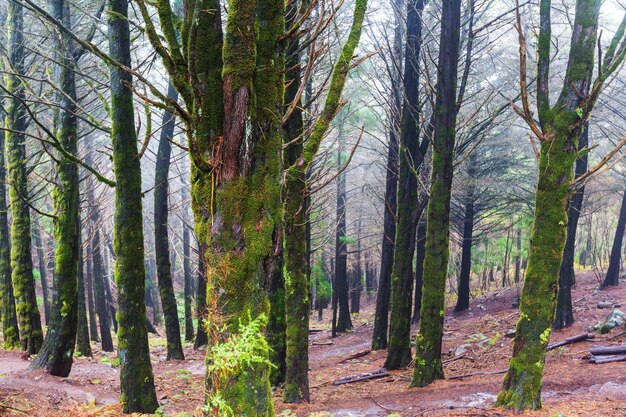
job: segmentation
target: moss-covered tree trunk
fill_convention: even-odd
[[[11,276],[10,232],[9,232],[7,199],[6,192],[6,179],[5,144],[5,132],[0,132],[0,298],[1,316],[3,332],[3,343],[4,349],[13,349],[19,347],[19,331],[13,287]]]
[[[565,244],[568,218],[567,207],[574,163],[577,158],[577,146],[584,124],[592,109],[603,82],[623,59],[623,52],[614,55],[618,44],[623,43],[624,22],[605,54],[604,66],[594,87],[594,95],[589,95],[592,75],[594,67],[600,0],[577,0],[569,58],[562,91],[555,105],[550,106],[548,84],[551,37],[551,0],[541,0],[540,12],[538,104],[541,127],[541,142],[534,222],[531,234],[528,263],[520,307],[520,314],[509,368],[496,404],[509,408],[522,409],[535,409],[541,407],[541,391],[546,349],[554,320],[559,273]]]
[[[43,335],[36,297],[31,248],[31,235],[29,206],[25,200],[28,198],[25,134],[28,122],[25,108],[21,100],[25,99],[25,88],[18,75],[25,73],[24,13],[21,3],[10,2],[8,6],[7,26],[9,62],[13,71],[6,76],[6,88],[14,97],[8,100],[6,126],[6,147],[10,203],[12,223],[11,228],[11,258],[12,280],[18,318],[21,349],[31,354],[37,353],[43,341]]]
[[[415,251],[416,228],[422,211],[419,207],[418,196],[418,180],[416,171],[424,156],[420,154],[418,122],[419,118],[419,84],[420,52],[422,41],[422,12],[424,8],[424,0],[412,0],[407,3],[407,35],[404,71],[404,95],[400,134],[399,173],[398,194],[396,217],[396,231],[393,267],[391,277],[391,303],[388,352],[385,364],[386,369],[398,369],[407,365],[411,360],[410,332],[411,318],[411,309],[414,279],[413,263]]]
[[[143,222],[141,194],[141,173],[134,122],[133,96],[130,87],[132,79],[129,74],[114,66],[110,66],[111,92],[111,111],[113,156],[113,169],[116,179],[114,225],[115,274],[118,291],[118,353],[120,360],[120,400],[124,412],[153,413],[159,406],[156,397],[146,329],[145,284]],[[128,17],[128,2],[124,0],[109,0],[108,27],[110,56],[126,66],[131,68],[130,45],[130,34]]]
[[[168,202],[169,188],[168,177],[169,173],[171,150],[171,140],[173,140],[175,124],[175,118],[169,111],[165,111],[163,115],[162,126],[155,164],[154,213],[155,253],[159,291],[165,324],[167,345],[167,360],[184,360],[184,355],[181,340],[177,305],[173,285],[170,258],[168,220],[169,200]],[[178,93],[170,82],[168,88],[168,98],[174,101],[178,101]]]
[[[419,331],[416,337],[416,351],[415,366],[411,386],[425,386],[437,379],[443,379],[443,368],[441,358],[441,350],[445,301],[445,287],[448,270],[450,203],[454,164],[454,151],[456,131],[456,94],[459,51],[461,0],[444,1],[442,12],[438,73],[435,105],[432,168],[430,196],[427,214],[427,226],[422,300]]]
[[[65,156],[60,155],[56,171],[58,182],[53,192],[56,217],[53,222],[56,247],[51,314],[47,333],[42,346],[35,361],[31,364],[30,369],[44,369],[52,375],[65,377],[69,375],[73,361],[73,355],[76,339],[78,312],[78,295],[77,291],[78,267],[78,260],[80,248],[79,227],[79,188],[78,167],[76,163]],[[61,91],[57,97],[59,108],[56,129],[57,140],[72,155],[77,155],[78,131],[75,102],[76,98],[75,77],[72,53],[72,42],[67,34],[63,33],[55,37],[55,58],[59,64],[55,66],[55,80]],[[69,6],[64,0],[50,0],[52,15],[67,27],[71,26]]]

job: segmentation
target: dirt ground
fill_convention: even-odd
[[[438,381],[426,388],[407,389],[412,369],[390,372],[389,377],[352,384],[336,386],[331,382],[340,377],[374,370],[383,366],[386,351],[373,352],[357,359],[341,362],[349,355],[370,349],[373,318],[373,300],[363,300],[363,313],[353,317],[354,331],[331,340],[328,320],[320,322],[313,316],[312,327],[321,331],[311,335],[310,366],[311,404],[282,404],[280,388],[274,394],[277,416],[290,417],[451,416],[534,416],[601,417],[626,416],[626,362],[597,365],[587,363],[588,348],[595,344],[613,344],[626,343],[626,337],[617,336],[626,329],[619,328],[607,335],[597,335],[595,341],[578,343],[548,352],[544,377],[543,410],[518,414],[490,407],[501,386],[503,374],[494,372],[505,370],[511,353],[512,339],[505,337],[506,333],[514,328],[518,313],[513,306],[518,289],[497,290],[473,300],[471,310],[458,314],[447,310],[444,340],[444,362],[446,378],[477,372],[487,373],[464,378]],[[69,378],[55,378],[40,371],[30,372],[26,371],[31,359],[18,352],[0,351],[0,416],[64,417],[81,416],[118,416],[120,412],[118,401],[119,384],[114,355],[106,355],[96,349],[94,358],[77,358]],[[200,415],[199,408],[202,401],[203,351],[195,351],[189,346],[185,347],[186,361],[165,362],[165,340],[151,335],[150,343],[161,415],[182,416]],[[598,283],[591,272],[578,273],[578,284],[573,293],[576,323],[570,328],[552,334],[551,341],[558,341],[586,331],[588,327],[601,321],[612,310],[596,308],[598,301],[611,301],[626,306],[626,284],[604,291],[593,291]]]

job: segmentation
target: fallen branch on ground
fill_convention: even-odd
[[[601,364],[607,363],[614,362],[626,361],[626,355],[607,355],[605,356],[591,356],[588,360],[590,363]]]
[[[487,372],[477,372],[459,375],[445,378],[449,380],[460,379],[473,376],[484,375],[494,375],[499,374],[506,373],[508,369],[504,369],[504,370],[493,371]]]
[[[353,383],[373,379],[384,377],[389,375],[388,371],[384,368],[380,368],[375,371],[357,374],[344,377],[338,379],[332,382],[335,385],[339,385]]]
[[[626,345],[618,345],[616,346],[593,346],[590,350],[591,355],[596,356],[610,355],[619,354],[626,354]]]
[[[548,351],[552,350],[558,347],[579,342],[591,340],[595,338],[595,334],[591,333],[583,333],[566,339],[562,341],[549,344],[546,349]]]
[[[358,352],[347,357],[338,362],[340,363],[344,363],[350,360],[356,359],[367,355],[372,352],[369,350],[363,350],[365,351]]]
[[[331,341],[323,342],[315,342],[315,341],[311,343],[313,344],[311,345],[316,346],[325,346],[334,345],[335,343]]]

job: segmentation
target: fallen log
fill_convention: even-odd
[[[485,372],[484,371],[458,375],[446,378],[447,379],[449,380],[460,379],[473,376],[484,375],[494,375],[499,374],[506,373],[508,369],[504,369],[504,370]]]
[[[335,343],[331,341],[323,342],[317,342],[315,341],[311,343],[313,344],[311,345],[316,346],[325,346],[334,345]]]
[[[380,368],[375,371],[357,374],[344,377],[337,379],[332,383],[335,385],[339,385],[353,383],[373,379],[384,377],[389,375],[388,371],[384,368]]]
[[[600,364],[615,362],[626,361],[626,355],[609,355],[605,356],[592,356],[587,360],[591,363]]]
[[[546,350],[549,351],[554,349],[558,347],[579,342],[591,340],[595,338],[595,334],[591,333],[582,333],[584,334],[579,334],[566,339],[562,341],[552,343],[547,346]]]
[[[323,329],[309,329],[308,332],[309,334],[320,333],[326,331]]]
[[[367,355],[372,352],[369,350],[364,350],[351,355],[338,362],[340,363],[344,363],[350,360],[356,359]]]
[[[595,346],[590,349],[591,355],[596,356],[610,355],[621,354],[626,354],[626,345],[618,345],[616,346]]]

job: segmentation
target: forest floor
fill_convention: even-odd
[[[311,404],[282,404],[280,389],[274,394],[277,416],[288,417],[450,416],[542,416],[593,417],[626,416],[626,362],[597,365],[587,363],[588,350],[593,344],[626,344],[626,337],[615,337],[626,329],[617,328],[607,335],[597,335],[595,340],[558,348],[548,352],[544,377],[543,396],[543,410],[518,414],[491,406],[501,386],[503,375],[489,372],[505,370],[511,353],[512,339],[505,337],[506,332],[514,329],[518,314],[513,305],[517,298],[518,290],[514,288],[499,289],[472,300],[470,311],[456,314],[450,309],[446,312],[444,342],[444,365],[447,378],[477,372],[488,373],[459,379],[440,380],[425,388],[407,389],[412,369],[390,372],[389,377],[335,387],[331,382],[340,377],[376,370],[384,365],[386,351],[373,352],[354,360],[343,361],[351,354],[368,350],[370,346],[373,317],[373,300],[363,299],[362,314],[353,317],[354,331],[331,340],[328,320],[319,321],[312,316],[312,328],[322,330],[311,335],[310,358]],[[96,349],[93,358],[76,358],[70,378],[51,377],[42,371],[30,372],[26,371],[31,359],[18,352],[0,351],[0,416],[64,417],[81,416],[118,416],[119,371],[113,354],[104,354]],[[158,397],[162,407],[161,415],[182,416],[200,415],[203,381],[203,351],[194,351],[189,344],[185,347],[186,361],[165,362],[165,342],[163,338],[151,336],[150,342]],[[613,310],[596,308],[599,301],[610,301],[626,307],[626,284],[603,291],[595,291],[598,283],[592,272],[580,272],[573,295],[576,323],[566,330],[552,333],[551,341],[555,342],[586,331],[588,327],[602,321]]]

